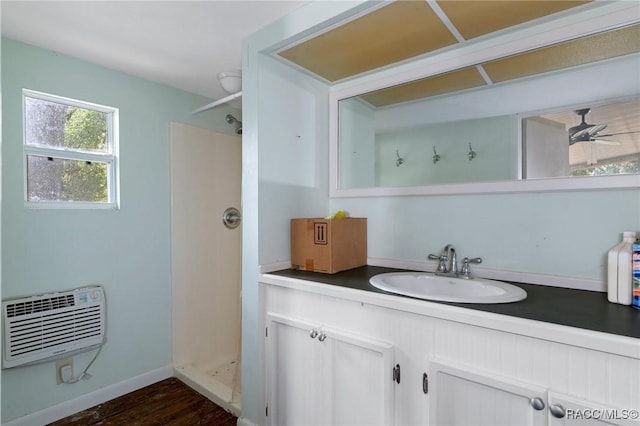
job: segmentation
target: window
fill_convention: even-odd
[[[635,154],[624,158],[611,160],[588,166],[581,165],[583,166],[572,167],[570,175],[573,176],[597,176],[621,174],[640,174],[640,154]]]
[[[117,143],[118,109],[31,91],[24,89],[23,94],[25,184],[25,200],[28,207],[63,208],[118,208]]]
[[[577,176],[611,176],[640,174],[640,103],[640,97],[634,97],[608,100],[545,113],[539,116],[525,118],[522,125],[525,144],[525,170],[527,178]]]

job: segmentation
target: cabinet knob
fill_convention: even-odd
[[[318,332],[315,330],[311,330],[309,334],[310,338],[314,339],[315,338],[318,336]]]
[[[563,418],[565,415],[565,410],[563,406],[559,404],[553,404],[549,406],[549,410],[554,417],[559,418]]]
[[[545,404],[541,397],[530,398],[530,403],[531,405],[534,409],[539,411],[544,409],[545,408]]]
[[[325,341],[327,337],[325,333],[321,333],[320,335],[319,333],[318,340],[321,342]]]

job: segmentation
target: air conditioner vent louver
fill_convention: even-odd
[[[18,299],[3,301],[4,341],[4,351],[3,364],[5,368],[53,359],[86,350],[104,343],[105,331],[105,298],[102,286],[91,286],[59,293],[32,296]]]
[[[57,309],[75,305],[75,301],[73,295],[70,294],[65,296],[51,297],[47,299],[14,303],[7,306],[7,317],[11,317]]]

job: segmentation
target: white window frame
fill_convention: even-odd
[[[35,91],[23,88],[22,92],[23,110],[23,157],[24,199],[26,207],[38,209],[119,209],[119,169],[118,165],[119,153],[118,145],[119,113],[118,108],[110,107]],[[107,128],[107,152],[92,152],[70,148],[61,148],[35,144],[27,144],[26,137],[26,98],[32,98],[101,112],[106,114]],[[69,201],[28,201],[28,174],[27,159],[29,155],[68,160],[87,161],[107,164],[107,184],[108,202]]]

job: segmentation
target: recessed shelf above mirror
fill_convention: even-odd
[[[429,97],[457,92],[463,90],[481,87],[516,79],[587,64],[639,52],[640,48],[640,24],[637,24],[575,39],[464,68],[360,95],[360,98],[374,107],[382,107],[408,101],[423,100]]]
[[[577,167],[589,168],[593,159],[576,160],[575,151],[563,174],[534,175],[530,160],[535,157],[531,135],[528,147],[522,145],[527,119],[531,130],[535,121],[551,120],[548,116],[562,112],[569,118],[556,124],[562,151],[569,153],[569,129],[581,123],[575,110],[601,108],[608,104],[617,105],[640,99],[640,11],[626,2],[600,2],[577,7],[501,31],[484,35],[471,42],[459,42],[455,47],[439,50],[415,60],[401,63],[378,72],[336,84],[331,92],[330,112],[331,160],[331,197],[542,191],[640,187],[640,176],[632,166],[618,176],[572,177]],[[640,131],[640,117],[634,116],[626,128]],[[616,155],[602,151],[595,161],[608,162]],[[637,148],[628,146],[620,156],[634,156]],[[624,143],[637,144],[635,137]]]
[[[443,49],[455,47],[479,37],[572,9],[587,7],[591,1],[565,0],[544,1],[534,0],[506,1],[448,1],[398,1],[382,2],[377,9],[328,29],[278,52],[278,56],[329,82],[334,82]]]

